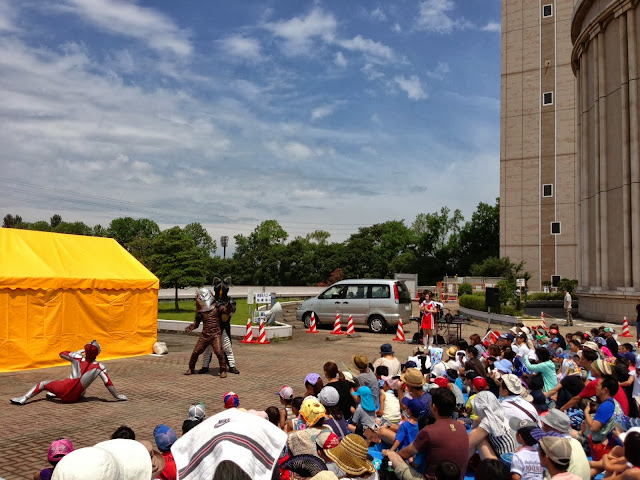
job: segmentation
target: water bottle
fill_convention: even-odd
[[[387,468],[387,472],[394,472],[394,470],[393,466],[392,461],[388,461]]]

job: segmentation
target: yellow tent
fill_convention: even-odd
[[[31,369],[66,364],[57,355],[64,350],[78,350],[94,338],[100,343],[102,350],[99,360],[152,353],[152,347],[157,338],[157,301],[158,279],[113,239],[0,228],[0,372]]]

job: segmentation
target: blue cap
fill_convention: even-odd
[[[511,361],[505,359],[501,359],[501,360],[495,362],[494,365],[497,370],[502,372],[505,373],[511,373],[513,369],[513,365]]]
[[[416,365],[415,361],[409,360],[411,361],[407,361],[404,365],[405,368],[417,368],[417,363]]]
[[[421,400],[417,399],[412,399],[407,402],[406,401],[406,406],[409,410],[412,416],[415,417],[419,417],[421,413],[425,410],[425,407]]]
[[[371,390],[368,386],[361,386],[352,394],[360,397],[360,404],[364,410],[371,412],[376,410],[375,404]]]
[[[174,431],[170,428],[164,424],[160,424],[154,429],[153,433],[155,440],[157,446],[159,450],[165,452],[170,450],[172,445],[177,441],[177,437]]]

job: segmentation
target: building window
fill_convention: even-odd
[[[548,106],[553,104],[553,92],[547,92],[543,93],[543,106]]]
[[[560,275],[552,275],[551,278],[552,286],[554,287],[558,287],[561,277]]]
[[[547,18],[553,16],[553,4],[543,5],[543,18]]]
[[[557,235],[561,234],[561,222],[551,222],[551,234],[553,235]]]
[[[547,184],[543,185],[543,197],[553,197],[553,185],[551,184]]]

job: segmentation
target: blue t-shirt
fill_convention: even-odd
[[[600,404],[594,417],[594,419],[602,423],[603,427],[606,426],[609,421],[615,412],[615,405],[612,398],[610,398]]]
[[[400,425],[395,437],[395,440],[399,441],[400,443],[397,450],[398,451],[412,443],[419,431],[418,424],[413,424],[409,421],[405,421]]]

